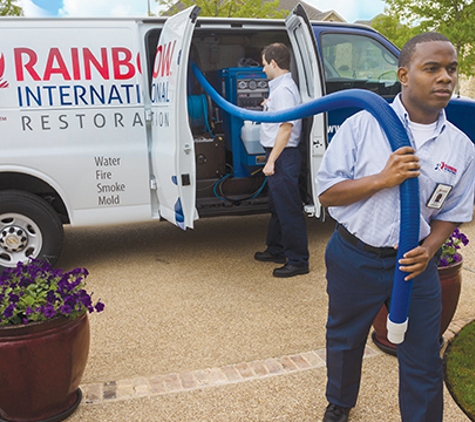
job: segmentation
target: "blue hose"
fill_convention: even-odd
[[[354,89],[336,92],[290,109],[276,112],[267,112],[253,111],[240,108],[222,98],[208,82],[196,65],[192,63],[192,70],[196,78],[206,92],[217,105],[233,116],[246,120],[270,123],[274,123],[294,120],[341,108],[353,107],[367,110],[375,117],[386,134],[393,151],[405,146],[411,146],[406,130],[397,115],[385,100],[372,92],[366,90]],[[399,243],[396,263],[407,252],[418,246],[420,225],[420,211],[419,186],[417,178],[411,178],[404,181],[400,186],[400,222]],[[396,264],[390,310],[388,320],[388,335],[393,343],[399,343],[403,341],[406,328],[413,281],[403,281],[407,273],[402,273]],[[393,326],[404,326],[404,332],[392,335]]]

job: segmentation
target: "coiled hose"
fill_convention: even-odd
[[[270,123],[274,123],[294,120],[341,108],[352,107],[366,110],[375,117],[386,134],[393,151],[405,146],[411,146],[406,130],[396,114],[385,100],[372,92],[366,90],[354,89],[337,92],[311,101],[288,110],[273,112],[267,112],[253,111],[240,108],[222,98],[209,83],[196,65],[191,63],[193,73],[205,91],[217,105],[233,116],[246,120]],[[399,242],[396,263],[408,251],[418,246],[420,226],[420,211],[419,186],[417,178],[411,178],[404,181],[400,186],[400,221]],[[388,323],[388,339],[395,344],[402,343],[407,329],[408,315],[413,282],[403,280],[407,273],[402,273],[396,264]]]

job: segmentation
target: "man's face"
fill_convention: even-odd
[[[437,118],[439,111],[445,107],[451,98],[457,82],[457,55],[452,43],[444,41],[430,41],[417,44],[413,53],[409,66],[398,70],[398,75],[403,87],[403,102],[410,115],[411,120],[421,123],[432,123]]]
[[[275,71],[275,64],[273,60],[272,59],[270,63],[269,64],[266,60],[264,56],[262,56],[262,59],[263,69],[269,79],[271,80],[274,78],[275,74],[274,69]]]

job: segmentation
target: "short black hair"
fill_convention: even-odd
[[[274,60],[280,69],[286,70],[290,70],[290,63],[291,55],[289,50],[285,44],[279,43],[274,43],[265,47],[262,51],[262,55],[265,59],[268,64],[273,60]]]
[[[428,32],[419,34],[410,39],[403,47],[400,53],[398,64],[399,67],[408,67],[412,58],[414,52],[417,44],[427,42],[436,41],[451,42],[447,37],[437,32]]]

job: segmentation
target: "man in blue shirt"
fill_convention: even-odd
[[[257,252],[254,256],[257,261],[268,261],[286,264],[273,270],[274,277],[291,277],[309,272],[306,224],[303,212],[298,183],[302,158],[298,147],[301,131],[301,120],[280,123],[261,123],[260,142],[266,150],[267,161],[262,172],[268,177],[269,207],[271,214],[266,242],[267,248],[264,252]],[[300,97],[298,89],[290,74],[290,52],[284,44],[275,43],[268,46],[263,50],[262,59],[264,67],[264,71],[270,80],[269,85],[270,94],[264,105],[265,111],[275,111],[289,109],[300,104]]]
[[[329,307],[327,326],[327,364],[328,378],[326,395],[329,403],[322,422],[347,422],[350,408],[355,406],[360,384],[362,358],[366,341],[372,322],[382,305],[390,302],[395,265],[408,274],[404,280],[414,280],[409,316],[408,330],[404,342],[397,347],[400,380],[399,403],[403,422],[441,422],[443,415],[443,379],[439,345],[441,302],[440,284],[437,272],[438,251],[457,225],[471,220],[474,202],[475,154],[473,143],[446,119],[444,110],[457,83],[457,54],[449,40],[439,33],[425,33],[415,37],[406,44],[400,53],[398,75],[403,90],[391,105],[408,131],[412,146],[391,152],[388,140],[376,120],[368,112],[361,112],[348,119],[331,142],[318,174],[320,202],[337,222],[337,227],[327,246],[326,255]],[[396,250],[399,240],[399,186],[404,180],[415,177],[419,180],[421,205],[419,246],[409,252],[396,264]]]

